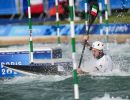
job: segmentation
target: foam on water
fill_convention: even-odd
[[[128,53],[129,49],[130,49],[130,45],[128,44],[117,44],[115,45],[111,44],[110,46],[110,50],[109,50],[111,54],[119,54],[124,53],[122,54],[127,53]]]
[[[96,97],[91,100],[130,100],[128,99],[124,99],[120,97],[111,97],[109,94],[105,93],[103,97]]]
[[[130,73],[125,72],[120,70],[121,69],[116,69],[110,72],[100,73],[93,72],[89,74],[91,75],[94,76],[130,76]]]
[[[72,76],[67,75],[69,76],[65,76],[53,75],[34,75],[32,76],[23,76],[12,78],[13,79],[8,79],[4,80],[4,83],[2,84],[20,84],[29,83],[34,81],[45,82],[56,82],[64,80]]]

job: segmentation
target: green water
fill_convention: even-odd
[[[34,78],[35,79],[29,77],[24,79],[27,81],[23,82],[24,78],[21,79],[21,83],[20,80],[16,81],[15,79],[12,80],[8,80],[0,81],[0,100],[74,100],[72,78],[68,78],[64,80],[60,81],[52,82],[46,82],[43,80],[38,79]],[[107,93],[114,97],[118,97],[130,99],[130,76],[108,76],[104,77],[80,76],[79,79],[80,98],[80,100],[90,100],[95,97],[103,97],[105,93]],[[43,77],[45,76],[40,76]],[[17,82],[14,82],[15,81]]]

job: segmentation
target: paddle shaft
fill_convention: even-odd
[[[84,43],[81,55],[78,68],[80,68],[83,57],[85,49],[85,47],[86,43]]]
[[[86,39],[84,42],[82,51],[80,59],[78,68],[80,68],[83,57],[86,45],[87,41]],[[90,25],[88,25],[88,27],[87,34],[89,38],[89,35]]]
[[[89,38],[89,31],[92,24],[95,20],[97,16],[99,8],[98,5],[97,1],[94,5],[98,6],[97,7],[97,12],[96,16],[90,15],[89,15],[88,20],[88,27],[87,34]],[[81,55],[78,68],[80,68],[83,57],[85,49],[86,43],[87,45],[87,40],[85,40],[84,43]],[[90,5],[90,6],[89,10],[90,8],[89,14],[90,14],[92,9],[93,5]]]

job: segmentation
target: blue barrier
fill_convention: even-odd
[[[48,8],[50,9],[54,7],[55,5],[55,0],[48,0]]]
[[[1,15],[5,14],[3,15],[8,14],[17,14],[18,13],[16,5],[16,1],[14,0],[0,0],[0,15]]]
[[[119,9],[130,8],[130,0],[110,0],[110,5],[111,9]],[[78,5],[77,9],[80,11],[84,11],[85,8],[84,7],[85,0],[77,0],[78,4]],[[103,5],[103,10],[105,10],[105,7],[104,0],[101,0],[101,1]]]
[[[130,0],[110,0],[110,5],[111,9],[126,9],[130,8]],[[105,9],[105,5],[103,5],[103,9]],[[103,4],[104,4],[104,0],[103,0]]]
[[[28,26],[15,26],[7,25],[6,27],[4,26],[0,26],[0,36],[9,36],[7,37],[16,36],[29,36],[28,30]],[[56,36],[56,26],[52,25],[53,26],[47,25],[35,25],[34,27],[33,25],[32,35],[35,36]],[[122,24],[109,24],[109,34],[130,34],[130,24],[125,24],[126,23]],[[76,35],[80,35],[86,33],[85,29],[85,25],[81,24],[77,24],[76,26],[75,24],[75,31]],[[61,25],[60,28],[60,34],[63,36],[70,35],[70,26],[68,25]],[[91,28],[90,34],[100,34],[100,25],[98,24],[94,25]],[[103,34],[105,34],[105,24],[102,25],[103,29]]]
[[[114,9],[119,9],[130,8],[130,0],[110,0],[111,8]]]
[[[10,77],[19,76],[22,74],[18,73],[17,73],[11,70],[6,68],[5,66],[4,68],[4,64],[18,65],[25,64],[29,64],[29,57],[27,52],[22,52],[24,53],[20,52],[22,53],[12,52],[14,53],[9,52],[7,53],[0,53],[0,77]]]
[[[4,66],[4,64],[17,65],[28,65],[29,63],[29,52],[27,51],[20,51],[16,52],[0,52],[0,78],[7,77],[5,78],[17,76],[21,76],[22,74],[19,73],[9,69]],[[39,51],[34,51],[34,55],[33,53],[34,57],[32,58],[37,59],[49,59],[62,58],[62,52],[61,48],[47,48],[49,49],[37,50]]]

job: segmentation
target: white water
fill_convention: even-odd
[[[52,75],[34,75],[32,76],[24,76],[16,77],[12,79],[8,79],[4,80],[4,84],[20,84],[29,83],[34,81],[41,82],[56,82],[64,80],[72,76],[66,76]]]
[[[115,97],[108,95],[110,94],[105,93],[103,97],[96,97],[91,100],[130,100],[128,99],[127,98],[127,97],[124,99],[120,97]]]

